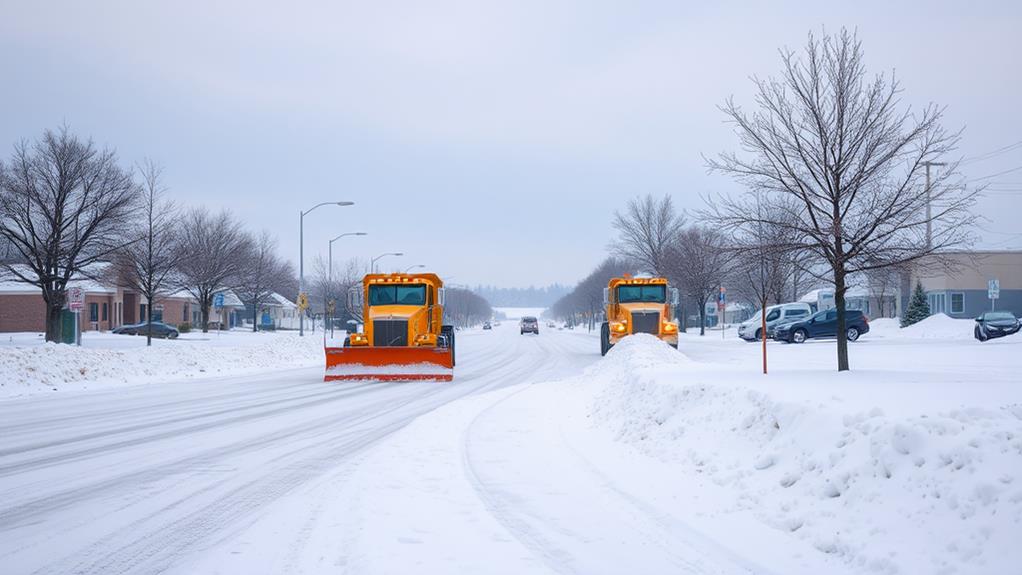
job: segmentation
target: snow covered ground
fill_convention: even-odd
[[[520,336],[513,321],[490,331],[459,331],[459,356],[453,384],[323,384],[321,367],[268,374],[15,399],[0,403],[0,564],[14,573],[409,573],[1012,573],[1022,561],[1022,425],[1022,336],[982,343],[970,339],[972,323],[938,317],[907,331],[875,321],[872,332],[851,346],[852,373],[835,373],[833,341],[769,345],[770,376],[760,374],[760,346],[715,333],[682,335],[680,354],[647,336],[631,337],[600,359],[596,335],[575,329]]]
[[[81,347],[46,343],[41,333],[0,333],[0,399],[62,391],[94,390],[129,385],[173,382],[189,379],[262,372],[323,364],[322,332],[299,338],[296,332],[252,332],[247,329],[207,333],[193,332],[182,334],[175,340],[154,339],[152,348],[146,348],[144,337],[112,334],[108,332],[83,332]]]

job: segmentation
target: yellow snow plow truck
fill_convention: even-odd
[[[363,327],[345,338],[342,348],[326,346],[326,381],[345,380],[408,381],[417,380],[452,381],[455,362],[455,338],[453,326],[443,324],[444,289],[442,280],[434,273],[406,274],[366,274],[361,285],[353,287],[348,294],[349,308],[359,316]]]
[[[605,320],[601,327],[601,354],[605,355],[621,339],[635,333],[647,333],[657,337],[674,347],[678,348],[678,325],[674,318],[674,309],[679,300],[678,290],[670,287],[666,279],[640,275],[633,277],[627,274],[622,277],[611,279],[604,291]]]

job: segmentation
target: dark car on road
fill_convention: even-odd
[[[158,338],[176,339],[179,335],[179,331],[174,327],[161,322],[152,322],[152,336]],[[142,323],[124,325],[110,331],[110,333],[128,335],[146,335],[148,330],[148,324],[144,322]]]
[[[520,322],[520,326],[521,334],[530,333],[539,334],[538,321],[536,317],[528,316],[524,316]]]
[[[806,319],[774,326],[774,339],[790,343],[802,343],[808,339],[837,337],[837,309],[829,309],[821,311]],[[855,341],[863,334],[869,331],[868,317],[859,310],[846,310],[845,314],[846,322],[845,334],[849,341]]]
[[[492,326],[490,322],[488,321],[486,322],[484,322],[482,328],[484,330],[491,330],[492,328]]]
[[[980,341],[1002,337],[1019,332],[1022,324],[1011,312],[1003,311],[989,311],[982,314],[975,319],[976,323],[974,334],[975,338]]]

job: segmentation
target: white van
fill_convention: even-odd
[[[806,318],[814,312],[809,303],[802,302],[787,303],[771,306],[766,309],[766,320],[767,338],[773,338],[773,326]],[[738,330],[739,337],[748,341],[756,341],[762,339],[762,318],[761,311],[757,310],[752,317],[739,325]]]

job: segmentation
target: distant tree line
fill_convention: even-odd
[[[0,160],[0,244],[3,248],[0,269],[13,279],[39,288],[46,306],[46,341],[61,341],[61,311],[65,307],[67,284],[76,277],[113,281],[142,295],[150,304],[177,291],[188,291],[199,304],[202,331],[208,331],[209,313],[216,292],[232,289],[252,311],[253,329],[260,309],[268,303],[273,292],[292,294],[298,292],[293,265],[276,254],[276,239],[266,231],[254,236],[227,210],[215,213],[204,207],[184,209],[169,200],[159,165],[150,160],[132,168],[122,166],[114,150],[103,149],[75,135],[66,127],[46,131],[38,141],[18,143],[8,161]],[[153,305],[146,305],[148,322],[152,322]]]
[[[498,307],[533,307],[542,308],[549,307],[560,298],[571,291],[570,287],[554,283],[548,286],[540,287],[531,286],[526,288],[507,288],[479,285],[472,290],[485,299],[492,305]]]

